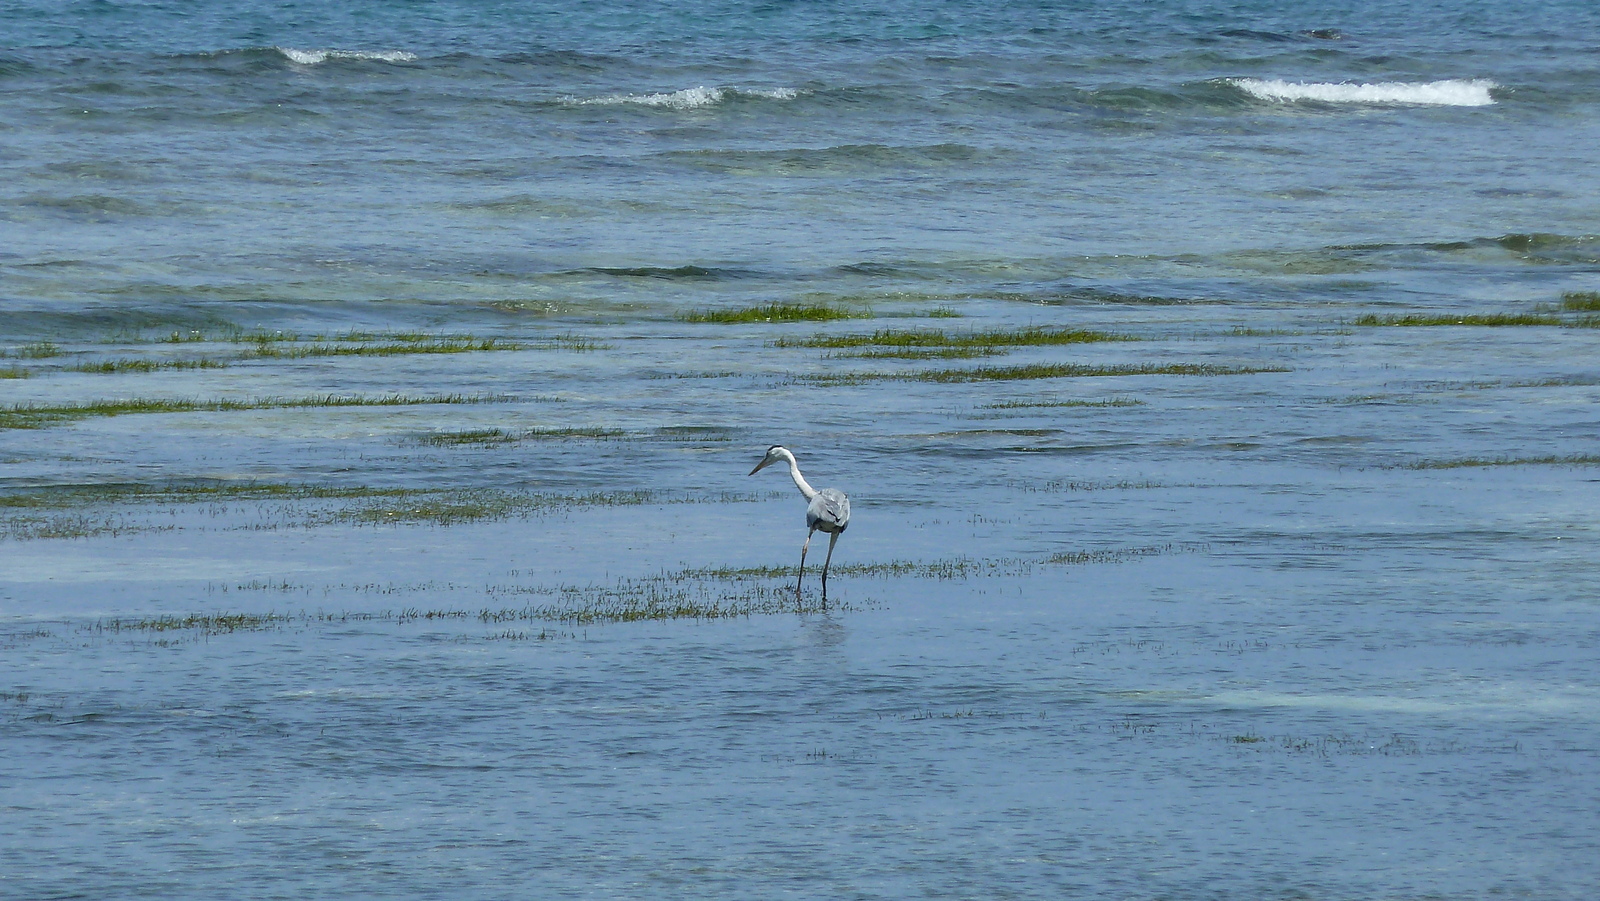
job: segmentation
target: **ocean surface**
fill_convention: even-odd
[[[1600,891],[1600,9],[1593,3],[832,2],[211,4],[0,0],[0,898],[643,898],[1593,899]],[[848,491],[854,512],[820,596],[821,537],[795,590],[806,503],[781,470],[745,475],[772,443],[791,447],[811,484]]]

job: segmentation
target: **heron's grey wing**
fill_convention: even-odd
[[[812,499],[807,509],[807,526],[829,532],[842,532],[848,525],[850,514],[849,498],[842,492],[836,489],[823,489]]]

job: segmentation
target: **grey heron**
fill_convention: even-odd
[[[829,546],[822,573],[822,595],[824,610],[826,606],[826,580],[832,553],[839,536],[848,526],[850,514],[849,499],[843,492],[832,488],[816,490],[803,477],[793,454],[783,446],[775,445],[768,449],[765,456],[750,472],[751,476],[768,465],[782,461],[787,463],[791,477],[800,491],[809,501],[806,513],[808,534],[802,549],[799,576],[796,587],[798,605],[806,555],[815,532],[821,530],[830,535]]]

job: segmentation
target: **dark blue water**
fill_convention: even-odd
[[[1600,886],[1600,694],[1596,693],[1600,211],[1600,10],[1589,4],[824,4],[237,4],[2,3],[0,14],[0,897],[658,897],[1591,898]],[[774,441],[793,447],[812,484],[849,491],[856,519],[839,543],[822,613],[812,552],[804,613],[792,612],[804,503],[781,474],[744,475]],[[909,328],[967,334],[1033,327],[1097,329],[1129,340],[900,357],[796,342]],[[765,304],[820,305],[858,318],[817,322],[695,320]],[[998,379],[984,369],[1065,364],[1097,370]]]

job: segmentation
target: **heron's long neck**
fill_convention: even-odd
[[[791,455],[786,455],[790,474],[801,493],[809,500],[819,493],[803,478],[795,458]]]

